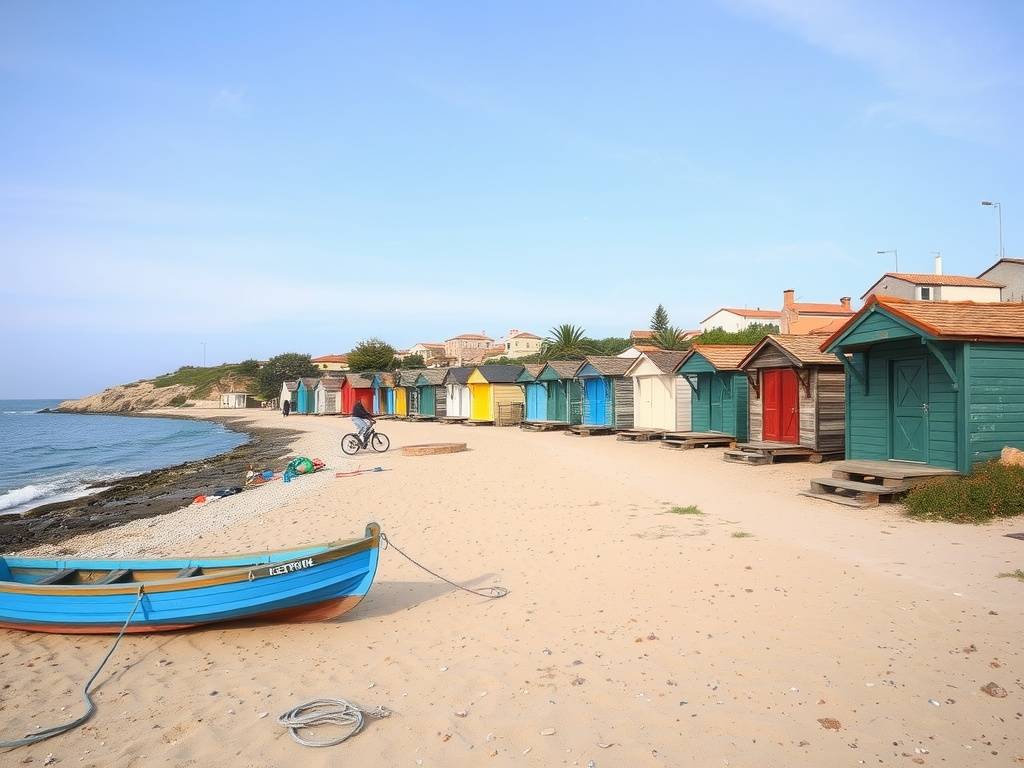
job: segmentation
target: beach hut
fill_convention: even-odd
[[[579,424],[582,420],[582,386],[574,376],[580,365],[579,361],[551,361],[544,365],[536,380],[545,386],[547,398],[546,409],[546,421],[567,425]]]
[[[634,425],[634,381],[625,375],[633,360],[614,356],[588,356],[580,365],[575,374],[582,387],[582,426],[598,429],[631,429]]]
[[[524,400],[523,391],[516,382],[523,369],[522,365],[497,365],[485,364],[473,368],[466,381],[470,391],[470,415],[469,422],[480,424],[494,424],[500,426],[521,423]]]
[[[221,408],[246,408],[248,404],[249,394],[242,392],[230,392],[221,394],[220,401]]]
[[[468,379],[474,368],[465,366],[449,368],[444,378],[446,393],[447,410],[444,420],[451,421],[458,421],[470,419],[471,414],[471,401],[472,393],[468,385]]]
[[[403,419],[417,415],[419,411],[419,391],[416,385],[416,380],[422,369],[404,369],[396,372],[395,414]]]
[[[291,409],[295,409],[297,405],[297,399],[296,395],[298,383],[297,379],[290,381],[283,381],[279,398],[279,407],[283,407],[285,400],[289,401]]]
[[[843,454],[845,426],[845,375],[842,364],[835,356],[821,351],[820,346],[828,336],[820,335],[769,335],[755,346],[739,364],[749,383],[748,441],[725,453],[726,460],[739,463],[762,464],[773,463],[778,457],[803,457],[816,461]]]
[[[690,387],[675,371],[688,353],[681,351],[647,351],[632,359],[625,375],[631,380],[633,388],[633,426],[619,435],[625,439],[642,438],[646,435],[689,430],[691,422]]]
[[[414,415],[419,419],[442,418],[447,415],[447,400],[444,380],[448,369],[424,369],[417,372],[415,383],[418,392],[417,399],[417,411]]]
[[[396,379],[395,374],[388,372],[373,373],[374,401],[374,415],[395,415],[395,391]]]
[[[341,378],[335,376],[329,377],[325,376],[319,380],[314,391],[315,413],[322,415],[333,415],[341,412],[341,392],[343,384]]]
[[[303,377],[298,380],[296,391],[296,400],[293,404],[292,412],[302,414],[313,414],[315,406],[315,389],[319,380],[311,377]]]
[[[688,383],[691,390],[690,403],[691,409],[690,434],[681,439],[690,440],[710,434],[717,437],[713,442],[725,445],[734,440],[746,441],[748,434],[748,402],[749,388],[746,375],[738,366],[753,349],[753,345],[711,345],[695,344],[677,369],[680,376]],[[711,445],[712,441],[699,440],[703,445]]]
[[[539,382],[536,377],[545,366],[542,364],[526,364],[517,379],[517,383],[522,387],[524,395],[524,424],[535,422],[543,422],[547,420],[547,393],[543,382]]]
[[[373,413],[373,374],[365,373],[349,373],[342,376],[341,403],[341,413],[347,415],[351,414],[356,401],[361,402],[368,412]]]

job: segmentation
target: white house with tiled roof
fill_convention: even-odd
[[[504,339],[504,355],[510,358],[517,358],[532,355],[540,352],[543,341],[541,337],[534,334],[516,329],[511,329]]]
[[[941,257],[936,257],[934,273],[912,273],[890,272],[885,274],[860,297],[866,301],[873,295],[890,296],[911,300],[930,301],[972,301],[982,303],[998,302],[1002,300],[1003,284],[987,278],[943,274]]]
[[[731,332],[741,331],[755,324],[770,324],[779,325],[781,318],[781,312],[777,310],[767,310],[743,308],[732,308],[724,307],[711,314],[700,323],[700,332],[706,332],[718,328]]]

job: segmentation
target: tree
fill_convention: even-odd
[[[305,377],[318,376],[318,370],[308,354],[292,353],[284,353],[269,359],[265,365],[259,369],[256,375],[257,388],[260,395],[266,399],[270,399],[278,396],[284,381]]]
[[[418,369],[425,368],[425,361],[422,355],[418,354],[412,354],[404,358],[401,362],[400,367],[404,369]]]
[[[593,354],[595,349],[592,341],[586,338],[584,329],[570,324],[563,324],[549,330],[549,337],[545,339],[542,345],[542,354],[546,360],[563,360],[580,359],[588,355]]]
[[[651,340],[653,344],[665,350],[672,351],[676,351],[688,349],[691,345],[691,342],[685,338],[685,332],[677,327],[669,325],[662,329],[656,331],[653,335]]]
[[[395,367],[395,348],[378,338],[372,337],[361,342],[348,354],[348,364],[350,369],[355,372],[366,371],[379,371],[390,370]]]
[[[601,339],[586,339],[594,348],[593,354],[609,356],[615,356],[627,349],[632,345],[631,339],[619,337],[608,337]]]
[[[663,305],[659,303],[651,318],[650,325],[650,329],[656,332],[665,330],[668,328],[670,323],[669,316]]]
[[[259,370],[259,362],[254,359],[247,359],[238,364],[237,370],[240,374],[253,376],[257,374]]]
[[[705,344],[744,344],[749,345],[758,344],[766,335],[779,333],[779,327],[774,324],[767,324],[755,323],[742,330],[733,332],[726,331],[720,327],[712,329],[703,333],[693,341],[696,343]]]

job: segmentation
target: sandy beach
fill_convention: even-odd
[[[900,517],[898,506],[858,510],[799,497],[811,477],[829,473],[827,463],[747,467],[724,463],[719,448],[678,453],[649,445],[503,429],[383,421],[379,425],[396,446],[433,441],[465,440],[470,452],[428,457],[364,454],[349,460],[337,447],[349,420],[249,411],[256,425],[300,429],[293,452],[325,459],[332,471],[37,548],[33,552],[102,555],[208,554],[289,546],[358,535],[372,519],[405,551],[454,580],[473,586],[503,584],[511,594],[493,602],[455,591],[389,551],[383,552],[375,586],[360,606],[333,623],[215,628],[126,638],[98,682],[98,712],[84,728],[49,742],[0,755],[0,765],[43,764],[50,753],[60,766],[481,766],[818,766],[897,765],[1008,766],[1024,764],[1024,583],[997,575],[1024,566],[1024,542],[1004,535],[1024,530],[1024,518],[980,527],[917,522]],[[11,738],[78,713],[80,686],[111,642],[107,637],[68,637],[0,631],[0,738]],[[340,747],[317,751],[297,746],[274,718],[300,701],[322,696],[348,698],[369,709],[383,704],[395,712]],[[379,466],[386,472],[335,479],[333,471]],[[991,681],[1008,691],[995,699],[980,689]],[[701,515],[676,515],[672,507],[698,505]]]

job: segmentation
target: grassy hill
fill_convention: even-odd
[[[151,381],[156,389],[178,385],[193,387],[189,398],[199,400],[207,398],[215,387],[226,381],[238,382],[240,391],[248,391],[251,395],[255,393],[253,377],[259,368],[252,360],[239,363],[225,364],[209,367],[183,366],[176,371],[156,377]]]

